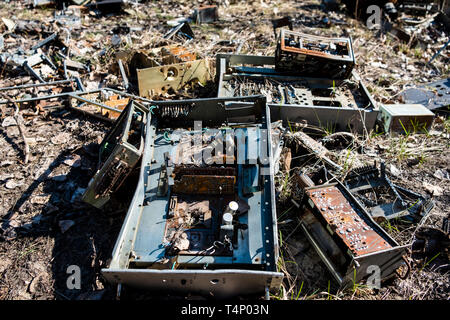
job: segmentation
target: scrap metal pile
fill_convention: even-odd
[[[114,86],[91,87],[94,66],[70,49],[68,28],[76,30],[81,12],[90,12],[97,16],[123,9],[125,1],[71,1],[82,7],[62,7],[54,21],[65,27],[54,32],[45,26],[40,34],[46,36],[25,50],[9,48],[0,55],[2,76],[25,78],[0,89],[3,106],[36,107],[45,110],[63,107],[111,123],[111,128],[99,145],[97,169],[80,198],[98,209],[104,208],[124,185],[134,193],[107,268],[102,269],[103,276],[111,283],[184,294],[193,293],[223,297],[248,294],[265,294],[266,298],[278,292],[285,276],[278,267],[280,252],[278,206],[293,204],[299,228],[341,288],[345,288],[367,279],[369,266],[379,266],[381,282],[397,276],[405,280],[411,268],[409,262],[410,244],[399,243],[382,227],[385,222],[420,224],[436,205],[431,198],[391,182],[384,162],[349,166],[325,146],[358,144],[359,137],[366,137],[376,131],[398,136],[409,130],[429,131],[435,115],[429,105],[418,105],[413,92],[404,92],[407,102],[414,100],[415,105],[383,104],[376,102],[355,69],[356,60],[351,37],[321,37],[292,30],[292,19],[275,21],[276,49],[271,55],[239,54],[242,42],[223,42],[232,46],[232,53],[217,53],[213,60],[195,48],[196,35],[188,23],[213,23],[220,19],[216,6],[198,7],[190,18],[176,20],[152,48],[118,48],[113,55],[102,54],[117,75]],[[21,32],[20,26],[6,17],[3,21],[8,30],[4,37]],[[113,40],[120,43],[130,28],[124,24],[114,30]],[[416,252],[423,246],[430,231],[416,241]],[[36,7],[58,3],[51,1],[33,1]],[[139,176],[135,186],[128,179],[132,174]],[[324,131],[329,133],[319,142],[316,136]],[[217,94],[208,89],[211,84],[217,88]],[[364,153],[364,146],[358,146],[359,152]]]

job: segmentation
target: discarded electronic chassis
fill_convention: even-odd
[[[381,162],[379,170],[376,164],[359,167],[352,170],[347,174],[344,184],[349,190],[368,210],[374,220],[379,221],[402,218],[402,219],[414,222],[418,222],[428,215],[434,206],[434,201],[407,189],[394,184],[390,180],[386,174],[385,164]]]
[[[291,73],[301,76],[318,78],[339,79],[346,79],[350,77],[353,68],[355,64],[355,59],[353,53],[351,38],[330,38],[311,35],[291,31],[284,29],[280,29],[275,56],[276,71]]]
[[[393,239],[374,221],[366,210],[354,197],[351,192],[339,182],[316,186],[302,182],[298,185],[308,186],[304,188],[305,196],[300,216],[301,222],[301,227],[312,245],[339,284],[344,288],[373,274],[380,282],[394,276],[400,266],[406,261],[403,257],[409,245],[401,246]]]
[[[161,291],[204,294],[219,297],[227,297],[239,294],[269,293],[270,289],[278,289],[284,275],[276,271],[278,247],[273,170],[273,159],[271,145],[270,117],[264,96],[200,99],[173,101],[154,101],[150,107],[146,129],[146,136],[138,185],[114,249],[110,267],[102,270],[104,277],[112,282]]]
[[[356,73],[352,72],[351,78],[343,80],[333,80],[329,78],[310,78],[277,71],[275,67],[276,59],[272,56],[257,56],[247,55],[217,54],[216,59],[216,73],[219,82],[218,97],[227,97],[260,94],[266,95],[270,109],[272,121],[282,120],[287,127],[289,122],[300,122],[306,120],[308,124],[323,127],[335,131],[348,130],[360,133],[371,130],[374,126],[378,115],[378,108],[364,85]]]
[[[141,158],[144,146],[145,126],[147,119],[147,109],[143,106],[134,101],[130,101],[117,120],[113,128],[105,137],[100,145],[99,154],[98,170],[89,183],[88,187],[83,195],[82,200],[100,209],[109,199],[112,193],[118,189],[126,178],[131,172]]]

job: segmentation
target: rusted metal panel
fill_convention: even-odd
[[[198,175],[185,175],[178,181],[176,181],[173,187],[174,192],[192,194],[230,194],[234,193],[234,188],[236,177],[234,176],[220,176]]]
[[[403,257],[407,246],[401,246],[393,239],[371,218],[369,214],[344,186],[340,182],[331,184],[311,187],[304,189],[305,195],[303,205],[303,210],[300,215],[301,219],[301,226],[308,239],[334,277],[343,288],[360,281],[369,275],[369,267],[378,266],[380,273],[380,280],[384,280],[395,276],[397,269],[405,262]]]
[[[175,168],[174,171],[175,179],[173,189],[174,192],[184,194],[212,194],[216,195],[221,194],[232,194],[235,192],[236,172],[234,168]]]
[[[354,255],[357,256],[391,248],[389,244],[358,214],[349,202],[337,188],[336,186],[329,186],[305,191],[310,201],[312,201],[328,224],[332,231],[340,237]]]
[[[125,108],[129,101],[129,98],[125,98],[119,99],[117,95],[114,96],[110,98],[112,99],[105,101],[105,105],[114,108],[121,110]],[[102,109],[102,115],[112,119],[116,119],[120,116],[119,112]]]

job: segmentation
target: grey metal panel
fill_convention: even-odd
[[[274,161],[272,145],[272,134],[271,127],[272,119],[268,104],[266,107],[265,117],[262,119],[266,121],[266,128],[268,128],[267,135],[266,139],[268,140],[268,144],[264,144],[268,147],[267,153],[269,158],[269,175],[264,177],[264,182],[266,187],[265,190],[270,191],[265,193],[265,200],[268,204],[268,206],[263,206],[262,210],[266,210],[270,205],[271,215],[271,224],[267,222],[265,224],[266,226],[264,236],[265,234],[265,245],[267,249],[274,253],[274,256],[267,259],[272,261],[270,262],[274,264],[273,268],[277,264],[279,256],[278,228],[277,221],[277,216],[275,195],[274,168]],[[264,143],[264,137],[260,137],[262,145]],[[267,240],[273,237],[273,241],[269,241]]]
[[[140,258],[141,261],[154,261],[163,258],[165,249],[160,245],[164,235],[165,217],[169,196],[161,197],[156,196],[159,177],[160,165],[152,165],[143,174],[145,198],[145,203],[143,203],[142,210],[138,225],[136,227],[136,233],[134,241],[133,249]],[[160,164],[164,162],[164,152],[170,151],[171,144],[161,139],[155,142],[153,160],[156,164]],[[159,248],[149,253],[146,248]],[[151,206],[147,205],[151,202]]]
[[[112,253],[112,259],[110,264],[110,268],[126,268],[128,265],[129,252],[131,251],[135,232],[135,228],[138,223],[142,209],[142,205],[144,198],[144,180],[140,178],[135,193],[131,202],[126,216]],[[154,142],[154,135],[155,129],[151,122],[151,114],[148,113],[146,128],[146,133],[140,175],[143,176],[146,171],[150,170],[151,160],[153,157],[154,150],[153,146]]]
[[[334,131],[341,130],[353,130],[359,133],[367,133],[374,128],[378,113],[378,109],[375,102],[357,74],[353,70],[352,74],[353,80],[357,82],[362,93],[366,96],[370,103],[371,107],[365,108],[332,107],[319,105],[317,106],[294,104],[269,104],[272,120],[295,121],[307,120],[309,124],[328,128]],[[281,74],[266,74],[270,70],[263,66],[274,66],[276,57],[266,56],[267,57],[246,55],[218,54],[216,67],[219,80],[218,97],[232,96],[233,93],[228,90],[226,84],[230,77],[235,75],[243,76],[250,78],[261,79],[267,77],[273,78],[285,81],[304,81],[312,85],[324,88],[338,86],[346,80],[334,80],[322,78],[315,78],[292,76]],[[254,73],[247,73],[227,74],[228,67],[241,64],[252,64],[259,67],[251,69],[259,71]]]
[[[402,264],[403,264],[402,257],[406,252],[405,251],[410,245],[405,245],[403,246],[399,246],[391,249],[368,254],[355,258],[359,265],[356,269],[356,278],[359,279],[369,275],[367,268],[372,265],[373,266],[378,266],[380,269],[380,277],[382,281],[394,275],[395,270]],[[352,272],[349,276],[353,279],[354,275]]]
[[[128,270],[109,268],[111,269],[102,269],[102,273],[107,280],[113,283],[124,283],[131,286],[167,292],[173,292],[182,294],[191,293],[197,293],[210,296],[210,292],[214,297],[221,298],[228,298],[238,295],[261,293],[267,288],[277,289],[281,283],[284,273],[261,271],[229,269],[215,270],[162,270],[142,269]]]
[[[295,105],[283,105],[269,104],[272,118],[285,121],[297,122],[307,118],[308,124],[324,127],[336,131],[345,130],[350,128],[358,132],[364,132],[364,127],[369,131],[374,127],[378,114],[378,110],[357,110],[349,108],[318,107]]]

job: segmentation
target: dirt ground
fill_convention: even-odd
[[[21,110],[30,148],[29,161],[25,164],[21,134],[12,119],[13,109],[2,108],[0,134],[0,300],[32,299],[95,300],[116,298],[116,288],[103,279],[100,270],[107,266],[136,184],[136,177],[131,177],[124,183],[128,187],[115,195],[102,211],[94,208],[79,199],[96,169],[98,145],[110,127],[108,123],[62,108],[59,102],[54,110],[33,113],[33,109]],[[246,40],[240,53],[274,55],[275,41],[270,19],[289,15],[295,18],[294,30],[320,35],[333,36],[351,35],[356,59],[356,69],[377,102],[401,102],[399,94],[408,84],[422,83],[448,77],[450,70],[449,59],[442,56],[433,68],[425,65],[434,53],[434,47],[420,50],[411,48],[375,30],[368,30],[361,22],[351,18],[343,11],[326,13],[317,1],[252,1],[246,2],[218,1],[220,23],[191,26],[196,36],[192,45],[206,57],[212,58],[224,48],[218,45],[219,40]],[[450,122],[445,115],[436,118],[430,131],[426,133],[412,133],[393,137],[372,132],[357,139],[359,146],[363,145],[364,152],[359,148],[338,147],[331,150],[339,164],[349,164],[349,169],[360,164],[371,164],[374,160],[386,162],[391,181],[418,193],[433,197],[436,208],[419,224],[393,223],[383,226],[400,244],[410,244],[419,226],[428,225],[441,228],[443,219],[449,215]],[[448,300],[450,296],[449,262],[448,254],[442,253],[430,260],[410,260],[412,270],[407,280],[395,279],[383,284],[381,290],[372,290],[361,284],[342,291],[298,228],[298,214],[286,198],[281,197],[277,205],[282,243],[279,267],[286,275],[282,290],[271,299],[431,299]],[[207,2],[173,1],[150,1],[123,13],[99,18],[83,15],[81,28],[72,31],[71,45],[82,61],[91,60],[91,72],[82,75],[82,79],[88,86],[120,86],[120,77],[116,65],[110,61],[114,51],[111,29],[119,24],[127,23],[131,27],[142,27],[141,31],[131,31],[131,43],[122,43],[122,49],[147,49],[153,47],[170,27],[164,22],[179,17],[187,16],[195,6]],[[21,1],[0,4],[1,16],[22,20],[33,20],[43,28],[64,29],[51,21],[54,9],[27,8]],[[24,33],[5,42],[5,50],[20,45],[29,47],[39,39],[39,33]],[[80,290],[67,289],[67,268],[72,265],[80,266],[82,278]],[[215,96],[216,88],[213,82],[208,87],[187,91],[187,95],[199,97]],[[126,288],[121,299],[145,299],[154,297],[148,293]],[[11,77],[1,72],[0,87],[24,83],[26,76]],[[323,23],[324,17],[331,19],[331,26]],[[159,98],[180,98],[179,94]],[[286,177],[283,172],[277,179]],[[104,49],[105,55],[97,54]]]

